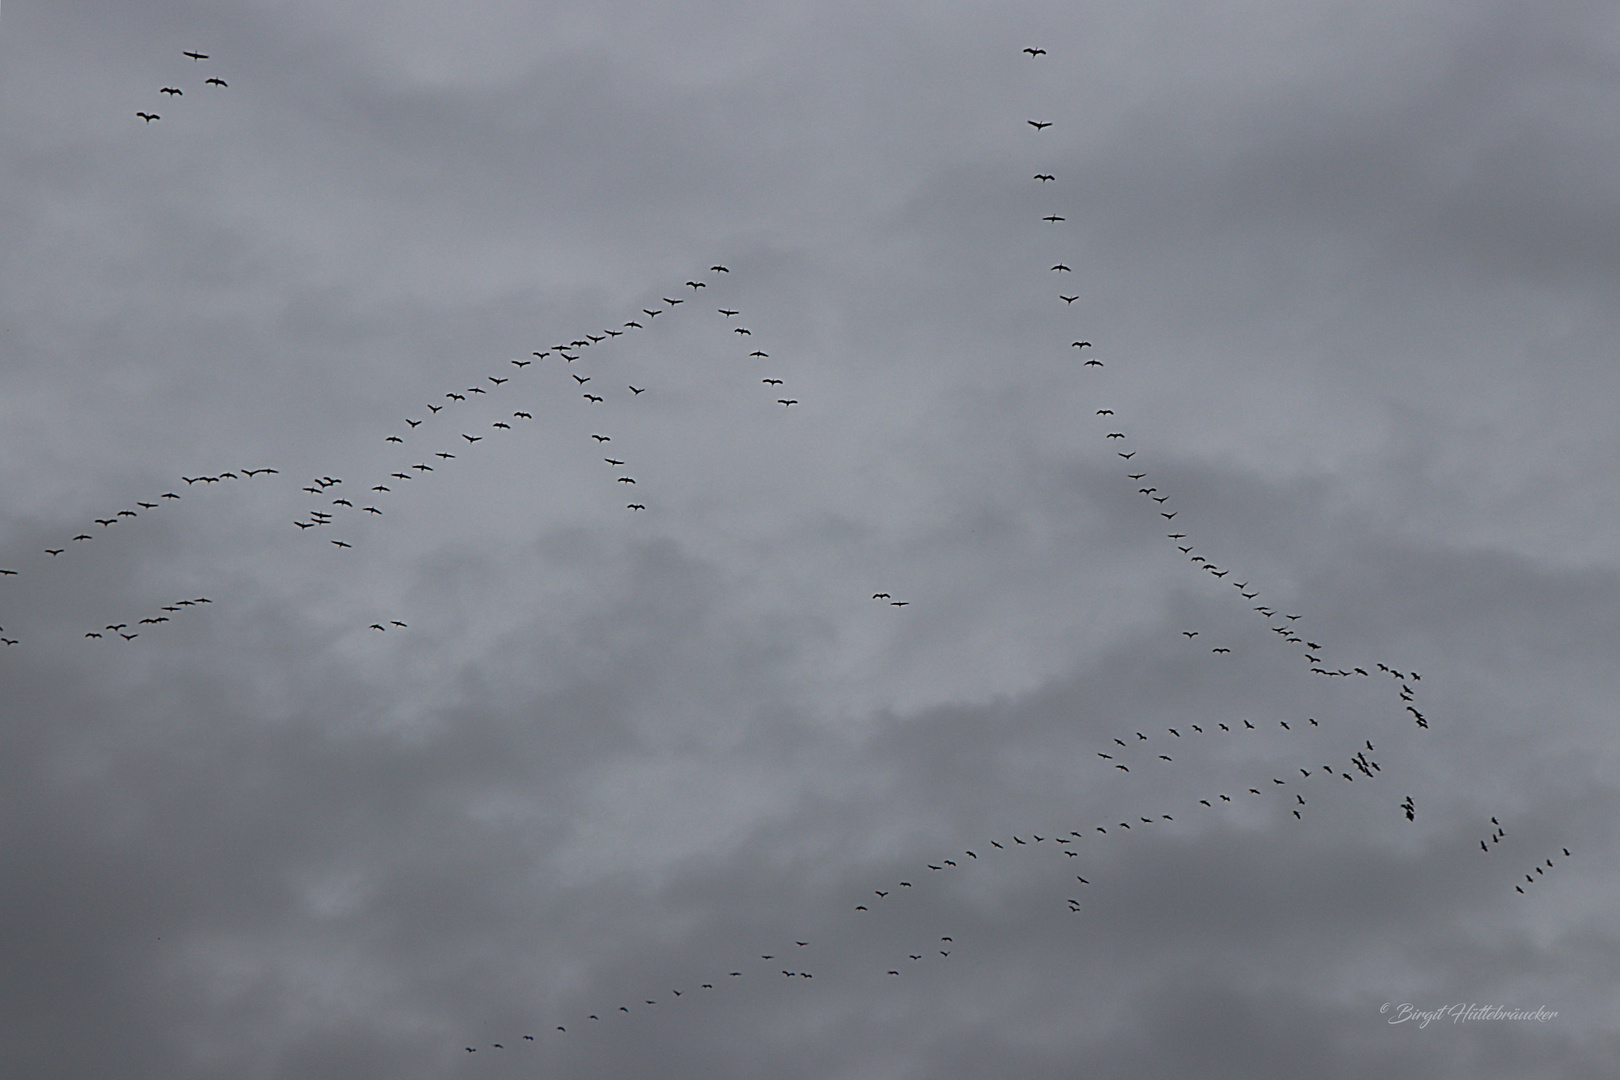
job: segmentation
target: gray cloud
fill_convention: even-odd
[[[0,50],[5,212],[0,217],[0,567],[0,729],[4,1072],[32,1076],[976,1076],[1592,1076],[1614,1072],[1611,887],[1614,400],[1607,11],[1269,5],[1222,9],[550,6],[81,4],[9,11]],[[1555,1020],[1389,1023],[1384,1003],[1556,1009]]]

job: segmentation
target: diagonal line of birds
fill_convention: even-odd
[[[441,402],[428,401],[418,415],[404,417],[404,428],[381,437],[386,446],[402,451],[387,473],[370,478],[374,483],[346,485],[343,477],[327,473],[313,478],[300,488],[314,504],[290,524],[302,535],[326,541],[335,555],[352,551],[362,540],[342,526],[356,518],[384,518],[389,499],[423,487],[416,480],[426,480],[476,456],[481,442],[514,431],[514,425],[534,422],[533,406],[516,409],[476,435],[453,426],[455,408],[471,400],[534,391],[522,380],[535,365],[560,368],[558,381],[579,391],[583,409],[602,406],[611,390],[604,386],[600,394],[591,389],[603,376],[585,374],[587,351],[648,327],[657,317],[681,310],[688,297],[661,295],[662,306],[637,309],[621,326],[581,334],[532,351],[531,357],[510,359],[507,374],[486,374],[479,383],[442,392]],[[171,489],[110,513],[42,552],[53,562],[80,546],[111,534],[109,530],[186,497]],[[598,430],[589,436],[612,471],[611,481],[633,497],[624,507],[632,515],[649,510],[631,462],[614,454],[613,435]],[[279,469],[264,466],[181,476],[185,490],[282,475]],[[130,615],[123,622],[100,625],[83,633],[86,639],[134,641],[142,635],[138,628],[126,633]],[[729,329],[734,340],[753,344],[754,330],[737,322],[741,310],[722,306],[713,315]],[[393,612],[366,625],[369,630],[382,633],[408,628],[409,623]],[[766,393],[780,392],[785,383],[779,362],[760,379]],[[617,404],[634,404],[650,388],[629,383],[614,395]],[[135,623],[156,628],[170,622],[172,603]],[[681,287],[694,299],[708,286],[707,281],[692,278]],[[751,363],[770,359],[768,351],[755,347],[746,354]],[[710,275],[731,275],[730,267],[719,263],[709,266]],[[429,440],[439,448],[425,453],[411,450]],[[800,404],[796,397],[775,399],[785,407]],[[16,576],[20,571],[0,568],[0,576]],[[20,639],[0,638],[5,645],[16,645]]]
[[[1340,733],[1313,717],[1268,720],[1191,718],[1150,733],[1123,726],[1089,759],[1099,774],[1092,782],[1128,797],[1128,786],[1167,767],[1187,769],[1220,740],[1256,740],[1252,758],[1267,757],[1244,782],[1192,790],[1147,812],[1115,813],[1041,833],[1006,834],[919,863],[920,872],[871,889],[848,913],[855,918],[891,909],[953,875],[991,872],[998,860],[1038,853],[1059,863],[1075,885],[1060,890],[1065,910],[1082,915],[1087,891],[1107,884],[1095,848],[1164,830],[1183,816],[1228,812],[1263,805],[1301,826],[1329,786],[1377,783],[1382,777],[1369,720]],[[366,482],[324,473],[299,486],[311,498],[305,513],[290,523],[301,537],[343,559],[364,542],[353,522],[387,517],[396,499],[476,460],[485,441],[508,437],[518,425],[534,423],[533,407],[515,399],[509,416],[473,428],[461,410],[472,400],[510,398],[535,391],[536,373],[555,367],[554,383],[579,395],[580,407],[630,406],[658,387],[627,382],[621,389],[588,362],[621,336],[646,331],[657,319],[707,307],[709,278],[694,276],[614,326],[545,344],[496,373],[440,392],[380,440],[399,451],[393,466]],[[1404,661],[1351,664],[1327,660],[1328,650],[1306,628],[1306,615],[1273,604],[1251,573],[1239,573],[1200,546],[1191,513],[1177,505],[1177,493],[1154,473],[1148,448],[1136,446],[1115,409],[1102,400],[1094,412],[1110,461],[1142,502],[1145,524],[1164,530],[1167,548],[1204,581],[1232,587],[1218,594],[1241,604],[1268,633],[1261,639],[1297,653],[1305,672],[1326,681],[1381,685],[1396,702],[1382,718],[1431,727],[1417,700],[1421,675]],[[744,962],[720,965],[701,981],[536,1026],[556,1034],[624,1018],[645,1009],[697,1000],[762,976],[806,984],[817,976],[904,979],[952,959],[962,927],[910,928],[904,945],[863,961],[860,970],[817,971],[818,943],[801,934]],[[71,564],[74,552],[128,531],[123,526],[217,485],[277,482],[279,469],[257,466],[181,477],[183,489],[163,491],[106,514],[42,551],[48,566]],[[800,401],[787,387],[780,361],[731,305],[711,309],[748,361],[760,364],[761,403],[791,414]],[[186,596],[84,631],[85,641],[134,643],[199,615],[215,602],[208,596]],[[614,422],[589,435],[610,471],[608,481],[630,496],[625,511],[637,516],[650,506],[631,461],[614,447]],[[1065,345],[1075,367],[1103,394],[1117,375],[1082,332]],[[1245,647],[1236,641],[1212,641],[1202,627],[1179,630],[1183,646],[1209,662],[1232,663]],[[175,78],[156,92],[177,108],[187,92],[212,93],[229,88],[225,78],[212,74],[202,80]],[[1540,857],[1514,886],[1517,893],[1548,880],[1555,858]],[[385,635],[410,628],[399,611],[380,615],[364,628]],[[1060,237],[1068,216],[1051,207],[1037,222],[1047,237]],[[1059,169],[1046,164],[1031,177],[1042,191],[1061,190]],[[1066,316],[1079,317],[1083,295],[1060,286],[1056,296]],[[1508,833],[1495,816],[1480,851],[1489,855],[1500,848]],[[1062,283],[1078,256],[1060,253],[1046,271]],[[1056,121],[1026,118],[1029,136],[1049,141]],[[869,599],[899,610],[913,603],[879,588]],[[498,1051],[539,1042],[532,1031],[487,1047]],[[1407,794],[1398,809],[1407,822],[1416,821],[1417,803]],[[164,118],[151,106],[135,113],[146,127]],[[209,53],[185,50],[188,67],[211,62]],[[1027,60],[1045,63],[1046,49],[1027,47]],[[18,645],[14,632],[0,626],[0,645]],[[0,567],[0,579],[18,578],[25,571]],[[715,262],[708,275],[730,275],[729,266]],[[601,414],[616,419],[633,415],[614,408]]]

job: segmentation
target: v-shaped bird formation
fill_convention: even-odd
[[[1259,643],[1296,655],[1301,672],[1330,682],[1366,680],[1369,692],[1358,695],[1365,720],[1349,731],[1308,716],[1270,718],[1191,716],[1151,733],[1125,728],[1094,753],[1095,785],[1109,787],[1123,804],[1134,800],[1129,786],[1151,775],[1158,805],[996,838],[920,861],[918,875],[871,889],[849,912],[856,919],[905,903],[923,883],[956,874],[995,873],[1002,859],[1048,857],[1075,883],[1052,894],[1070,914],[1085,914],[1090,890],[1108,884],[1104,872],[1094,868],[1099,845],[1114,845],[1201,819],[1195,815],[1247,813],[1249,807],[1265,807],[1283,821],[1303,828],[1317,802],[1336,799],[1344,785],[1378,787],[1384,772],[1371,737],[1391,723],[1408,722],[1429,731],[1429,717],[1415,704],[1421,676],[1406,665],[1328,660],[1328,648],[1313,638],[1305,612],[1285,610],[1270,600],[1254,573],[1236,571],[1225,556],[1217,563],[1197,541],[1197,523],[1179,506],[1169,481],[1156,478],[1150,448],[1135,446],[1109,399],[1109,381],[1125,370],[1093,355],[1094,344],[1082,334],[1069,343],[1077,370],[1094,380],[1099,398],[1095,416],[1107,424],[1102,437],[1123,477],[1144,500],[1143,529],[1171,529],[1163,537],[1202,581],[1232,588],[1218,594],[1248,613],[1265,632]],[[920,932],[870,960],[864,969],[818,970],[824,978],[907,978],[929,964],[948,962],[963,929],[932,941]],[[812,977],[810,972],[776,967],[786,958],[799,968],[805,962],[786,945],[720,966],[709,981],[698,982],[693,1007],[730,980],[767,978],[776,971],[788,979]],[[665,997],[651,997],[535,1024],[560,1036],[630,1019],[638,1010],[677,1005],[684,992],[672,989]],[[1215,755],[1230,761],[1235,747],[1251,774],[1221,787],[1201,787]],[[1187,648],[1205,661],[1232,662],[1238,644],[1209,644],[1202,629],[1181,630]],[[1172,802],[1158,795],[1165,770],[1186,771],[1183,797]],[[1051,274],[1071,274],[1080,254],[1059,249],[1049,253]],[[1514,888],[1519,893],[1543,880],[1556,864],[1545,857]],[[1058,168],[1044,161],[1032,178],[1044,189],[1061,180]],[[1390,820],[1416,821],[1417,803],[1405,794]],[[1394,685],[1382,684],[1400,704],[1377,705],[1375,670]],[[1049,139],[1055,121],[1028,119],[1032,135]],[[1071,318],[1084,315],[1072,306],[1084,296],[1061,292],[1056,295]],[[1045,225],[1060,225],[1069,219],[1058,207],[1038,218]],[[902,608],[910,603],[879,590],[870,599]],[[1506,835],[1495,817],[1486,853]],[[1047,56],[1045,48],[1024,48],[1031,61]],[[520,1043],[534,1044],[534,1034],[523,1034]],[[740,313],[721,309],[728,319]]]
[[[1289,610],[1236,555],[1205,539],[1196,510],[1150,446],[1138,444],[1118,402],[1130,362],[1098,349],[1083,326],[1087,299],[1073,272],[1086,253],[1074,249],[1071,209],[1057,203],[1068,178],[1058,164],[1042,158],[1021,185],[1035,184],[1050,202],[1036,218],[1034,267],[1058,285],[1059,312],[1070,325],[1061,348],[1073,376],[1094,392],[1095,453],[1139,508],[1140,528],[1207,594],[1230,606],[1255,632],[1249,637],[1196,624],[1179,630],[1173,643],[1189,665],[1234,665],[1266,648],[1285,656],[1302,676],[1339,686],[1364,720],[1354,726],[1313,716],[1189,715],[1164,723],[1123,723],[1071,764],[1087,785],[1126,810],[996,834],[917,859],[906,877],[878,882],[851,900],[839,926],[853,938],[861,921],[904,906],[922,893],[970,875],[994,876],[1021,859],[1049,876],[1052,906],[1080,916],[1089,910],[1088,894],[1109,888],[1107,848],[1222,816],[1264,811],[1289,828],[1306,828],[1315,808],[1350,786],[1390,805],[1390,822],[1416,822],[1417,801],[1383,791],[1385,769],[1373,740],[1398,722],[1443,736],[1445,726],[1417,700],[1423,677],[1404,660],[1355,663],[1340,656],[1312,631],[1308,610]],[[602,498],[623,499],[627,522],[657,519],[659,487],[625,446],[639,416],[661,397],[657,378],[619,376],[608,361],[619,338],[701,316],[722,329],[729,347],[756,372],[758,405],[786,423],[814,422],[817,405],[790,384],[790,367],[767,331],[724,297],[730,266],[715,262],[609,326],[561,335],[498,367],[423,391],[422,405],[376,436],[390,460],[380,471],[359,477],[343,466],[298,482],[265,465],[177,477],[180,486],[131,501],[50,542],[39,566],[0,569],[7,580],[31,573],[68,573],[84,545],[104,546],[165,512],[167,506],[218,486],[297,484],[305,508],[287,525],[288,541],[329,562],[334,574],[367,554],[367,540],[403,507],[479,468],[494,447],[533,423],[541,399],[565,394],[592,426],[587,449],[603,461]],[[854,963],[828,964],[825,934],[791,934],[759,951],[716,960],[713,970],[677,987],[664,986],[562,1015],[536,1015],[532,1028],[465,1051],[510,1052],[628,1021],[653,1008],[691,1010],[759,980],[914,979],[978,946],[963,927],[894,927],[892,946]],[[137,649],[216,603],[210,596],[189,596],[106,617],[83,632],[84,641]],[[169,112],[188,94],[223,92],[228,81],[213,73],[200,81],[178,76],[158,90]],[[384,644],[423,620],[415,611],[376,611],[358,630],[382,635]],[[927,609],[927,596],[895,596],[880,584],[867,601],[864,587],[850,599],[877,607]],[[1025,117],[1021,129],[1043,149],[1063,134],[1058,120]],[[1556,859],[1542,856],[1513,885],[1518,894],[1547,880]],[[1480,851],[1498,853],[1509,833],[1494,816]],[[1045,47],[1023,48],[1030,63],[1052,63]],[[154,104],[135,113],[145,126],[164,118]],[[209,53],[186,50],[186,67],[211,63]],[[0,627],[4,645],[17,645],[25,631]],[[1237,763],[1220,783],[1210,779],[1217,762]]]

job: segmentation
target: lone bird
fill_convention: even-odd
[[[1052,122],[1041,122],[1033,120],[1028,120],[1027,123],[1038,131],[1047,127],[1052,126]]]

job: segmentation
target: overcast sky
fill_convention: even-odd
[[[1620,283],[1620,18],[1611,4],[608,3],[73,0],[6,3],[0,35],[0,559],[0,831],[0,1072],[12,1077],[239,1078],[1587,1077],[1620,1074],[1614,705],[1620,694],[1620,376],[1614,296]],[[1544,1012],[1541,1019],[1397,1019],[1461,1004]]]

